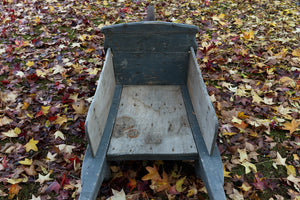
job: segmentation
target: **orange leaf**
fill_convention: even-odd
[[[293,119],[292,122],[287,122],[282,125],[284,125],[283,130],[288,130],[290,131],[290,135],[291,134],[296,131],[296,130],[300,124],[300,121],[298,120]]]
[[[21,188],[17,183],[15,184],[13,184],[9,190],[9,194],[8,199],[13,199],[15,195],[18,195],[19,191]]]
[[[168,190],[170,188],[170,184],[168,180],[168,177],[165,171],[163,171],[163,179],[160,180],[156,182],[157,187],[158,186],[156,190],[158,192],[165,190]],[[154,182],[153,182],[152,185],[156,183]]]
[[[155,165],[152,167],[146,167],[146,169],[149,173],[146,175],[142,177],[143,182],[144,181],[149,180],[154,180],[158,181],[156,180],[161,180],[161,178],[158,172],[158,170],[156,166]]]

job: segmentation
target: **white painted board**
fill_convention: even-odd
[[[106,123],[110,108],[116,84],[115,83],[115,79],[113,65],[112,54],[109,48],[106,53],[106,57],[102,71],[100,76],[95,94],[92,102],[89,108],[85,126],[86,131],[89,144],[90,144],[93,157],[96,154]]]
[[[218,128],[218,121],[215,112],[214,108],[209,98],[209,96],[199,68],[193,48],[191,46],[190,53],[189,64],[187,80],[187,85],[189,93],[193,106],[197,120],[209,154],[211,155],[214,149],[215,145]]]
[[[188,119],[185,107],[183,100],[180,86],[146,85],[131,85],[129,86],[124,86],[122,93],[116,120],[108,152],[108,157],[131,155],[140,156],[141,159],[143,155],[177,155],[179,156],[183,154],[198,155]]]

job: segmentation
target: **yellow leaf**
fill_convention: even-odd
[[[44,115],[47,115],[49,112],[50,106],[41,106],[41,109]]]
[[[33,161],[32,159],[25,158],[25,160],[21,161],[19,161],[20,164],[25,165],[31,165]]]
[[[246,182],[244,182],[240,188],[239,186],[240,189],[246,192],[248,192],[252,187]]]
[[[107,6],[108,4],[107,0],[104,0],[103,3],[104,6]]]
[[[241,165],[245,167],[245,173],[247,174],[251,172],[251,169],[249,168],[253,168],[252,169],[256,174],[257,170],[257,169],[255,165],[247,161],[245,163],[244,161]]]
[[[187,196],[188,198],[192,196],[197,194],[198,191],[197,188],[194,187],[190,189],[189,188]]]
[[[48,71],[43,69],[37,69],[36,71],[36,75],[39,77],[45,78],[47,74]]]
[[[55,119],[54,124],[59,124],[60,127],[63,123],[64,123],[68,121],[67,117],[65,116],[67,115],[62,115],[64,116],[58,116],[56,120]]]
[[[14,132],[18,135],[22,132],[20,128],[16,127],[14,130]]]
[[[236,135],[238,133],[232,132],[228,132],[226,131],[221,134],[224,136],[229,136]]]
[[[241,163],[246,160],[248,160],[248,156],[246,150],[244,149],[245,150],[239,149],[236,150],[238,151],[240,155],[240,159],[239,160]]]
[[[79,104],[80,105],[76,104],[73,104],[72,106],[76,113],[79,114],[85,114],[86,113],[88,109],[85,105],[84,101],[82,99]]]
[[[50,8],[50,12],[53,12],[54,11],[54,7],[53,6],[49,6]]]
[[[32,61],[27,61],[26,65],[29,67],[33,66],[34,64],[34,62]]]
[[[252,103],[256,102],[256,103],[260,104],[258,103],[263,102],[262,98],[258,96],[258,94],[253,90],[252,89],[251,93],[253,100],[252,98]]]
[[[17,135],[13,129],[10,129],[10,130],[6,132],[3,132],[1,133],[7,137],[11,137],[10,138],[14,137],[18,137],[18,133]]]
[[[10,179],[8,177],[7,182],[11,184],[15,184],[23,182],[23,178],[13,179],[14,178]]]
[[[284,86],[288,86],[288,85],[292,87],[293,89],[296,85],[296,84],[294,80],[289,77],[285,76],[281,78],[280,79],[280,83],[284,85]]]
[[[294,175],[292,176],[296,177],[296,171],[293,165],[286,165],[287,173],[289,175]]]
[[[27,152],[31,151],[29,150],[38,151],[38,149],[36,145],[39,141],[38,140],[34,140],[32,137],[31,139],[24,147],[26,148],[26,152]]]
[[[300,57],[300,48],[295,49],[293,50],[292,55],[296,57]]]
[[[55,139],[59,138],[58,137],[62,139],[63,140],[65,140],[65,138],[64,134],[60,131],[59,130],[55,132],[54,135],[55,135]]]
[[[28,108],[30,104],[26,102],[25,101],[21,109],[26,110],[28,109],[26,108]]]
[[[224,177],[229,177],[230,178],[232,176],[228,175],[232,172],[226,171],[225,164],[223,164],[223,169]]]
[[[300,120],[297,120],[293,119],[292,122],[287,122],[283,124],[284,128],[283,126],[283,130],[289,130],[291,135],[293,133],[298,129],[298,127],[300,124]]]
[[[142,177],[143,182],[144,181],[149,180],[160,180],[161,178],[158,172],[158,170],[156,166],[155,165],[152,167],[148,166],[147,168],[146,166],[146,169],[149,173],[146,175]]]
[[[180,179],[176,182],[176,190],[181,193],[184,189],[182,187],[183,184],[186,178],[187,177],[184,177]]]
[[[243,25],[243,21],[239,18],[235,18],[235,20],[234,24],[239,26]]]
[[[254,33],[252,29],[248,32],[244,32],[243,34],[243,38],[246,40],[253,40],[254,38]]]

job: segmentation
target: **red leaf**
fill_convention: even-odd
[[[52,182],[45,191],[45,193],[49,193],[53,191],[55,191],[56,195],[59,191],[60,187],[61,187],[59,183],[55,180],[55,181]]]
[[[266,178],[264,177],[263,176],[261,173],[256,173],[255,176],[255,183],[254,181],[253,186],[257,189],[261,191],[265,190],[267,187]]]
[[[52,116],[54,117],[50,117],[47,119],[51,122],[56,120],[57,118],[57,116]]]
[[[6,85],[10,83],[10,82],[6,79],[0,82],[4,85]]]
[[[64,185],[69,183],[69,179],[65,177],[67,176],[64,174],[63,175],[61,178],[61,180],[62,178],[61,183],[62,188]]]
[[[42,110],[41,110],[37,112],[36,117],[36,118],[43,115],[43,114]]]

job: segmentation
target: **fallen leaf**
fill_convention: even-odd
[[[59,149],[61,151],[67,154],[71,154],[73,150],[75,147],[76,146],[72,145],[60,144],[61,145],[56,145]]]
[[[300,124],[300,120],[298,120],[292,119],[292,120],[291,122],[287,122],[283,124],[284,128],[283,126],[283,130],[289,130],[291,135],[293,133],[298,129],[298,127]]]
[[[296,170],[294,166],[292,165],[286,165],[287,173],[289,175],[294,175],[292,176],[296,177]]]
[[[20,164],[25,165],[31,165],[33,161],[32,159],[25,158],[25,160],[21,161],[19,161]]]
[[[246,150],[244,149],[245,150],[240,149],[236,150],[238,151],[240,155],[240,159],[239,160],[241,163],[246,160],[248,160],[248,156]]]
[[[86,113],[88,109],[85,105],[84,101],[82,99],[79,104],[73,104],[72,106],[76,113],[79,114],[85,114]]]
[[[55,132],[54,135],[55,135],[55,139],[59,138],[58,137],[62,139],[63,140],[65,140],[65,138],[64,134],[60,131],[59,130]]]
[[[23,146],[26,148],[26,152],[27,152],[31,151],[29,150],[38,151],[38,149],[36,145],[36,143],[37,145],[39,141],[38,140],[34,140],[32,137],[31,140],[25,145]]]
[[[126,195],[123,189],[119,192],[119,191],[112,189],[113,196],[110,197],[106,200],[126,200]]]
[[[10,129],[10,130],[6,132],[2,132],[3,135],[10,138],[14,137],[18,137],[18,134],[12,129]]]
[[[38,183],[42,184],[46,181],[50,181],[54,179],[50,178],[51,173],[48,173],[48,174],[44,176],[41,174],[39,174],[39,178],[34,182],[40,182]]]
[[[179,193],[183,192],[184,188],[182,188],[182,186],[186,178],[187,177],[184,177],[180,179],[176,182],[176,189]]]
[[[8,194],[8,199],[13,199],[15,196],[16,194],[17,196],[21,188],[17,183],[15,184],[13,184],[10,188],[8,193],[9,195]]]
[[[142,177],[143,182],[144,181],[149,180],[156,180],[154,181],[159,180],[161,180],[161,178],[158,172],[158,170],[156,166],[155,165],[152,167],[146,167],[146,169],[149,173],[146,175]]]
[[[257,169],[255,165],[254,164],[247,161],[246,161],[241,164],[241,165],[245,167],[245,174],[247,174],[251,172],[251,168],[256,174],[257,170]]]
[[[45,193],[49,194],[50,192],[55,191],[56,194],[58,194],[61,187],[61,186],[56,180],[54,181],[49,185],[45,191]]]

